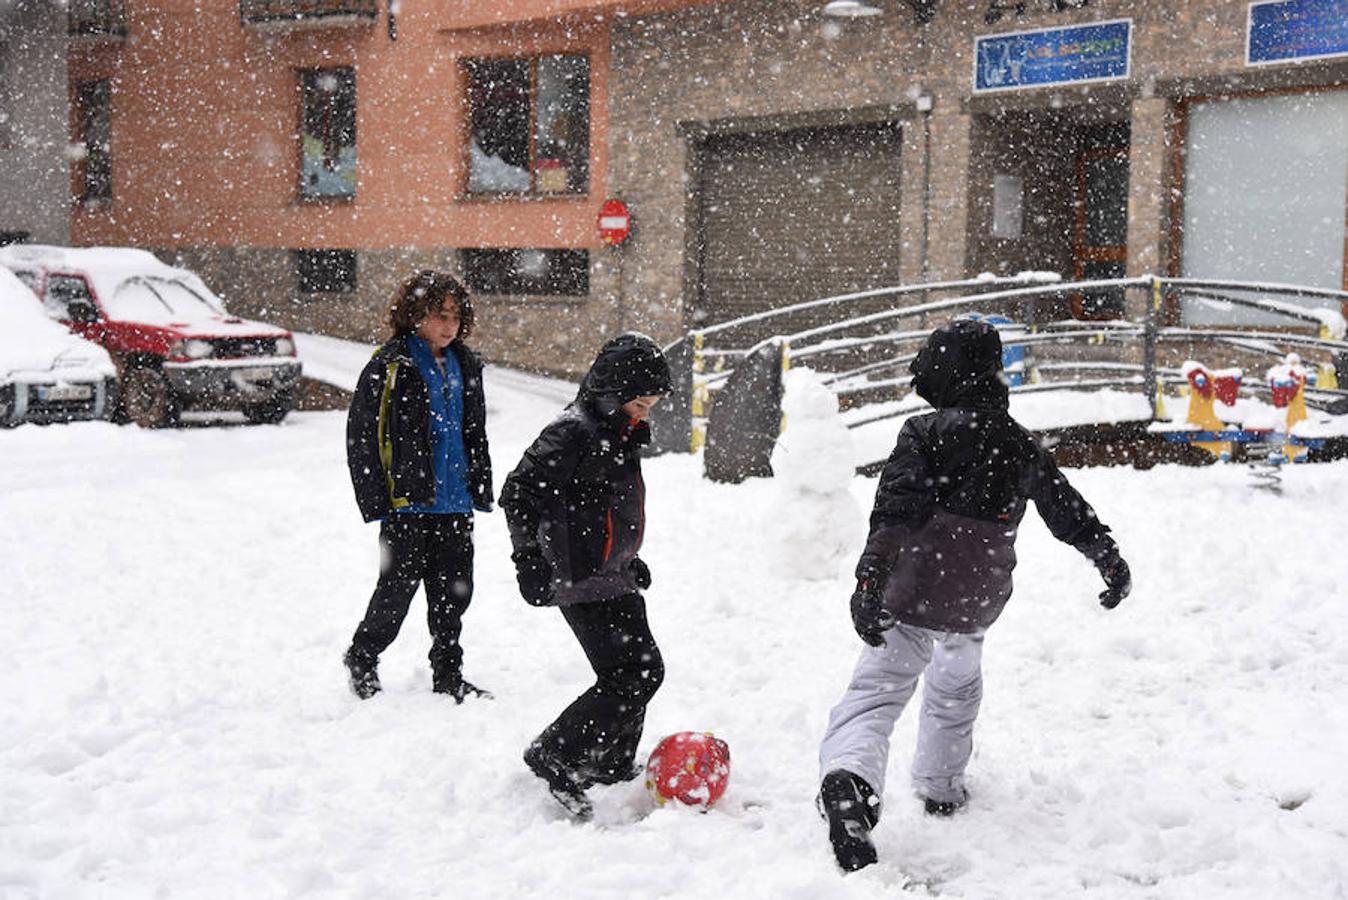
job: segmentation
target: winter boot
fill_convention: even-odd
[[[625,761],[612,768],[597,769],[587,772],[588,779],[594,784],[608,786],[633,781],[645,773],[645,768],[632,761]]]
[[[377,670],[377,658],[372,658],[352,647],[344,654],[343,661],[349,673],[349,685],[352,692],[360,699],[369,699],[382,690]]]
[[[588,822],[593,816],[593,805],[585,793],[583,783],[559,760],[539,743],[533,743],[524,751],[524,761],[532,772],[547,783],[550,794],[566,811],[577,822]]]
[[[834,770],[824,777],[818,797],[818,803],[829,824],[829,837],[838,864],[846,872],[855,871],[877,862],[877,854],[869,834],[878,822],[878,801],[872,788],[861,778],[844,770]]]
[[[433,692],[448,695],[453,698],[456,704],[462,704],[465,699],[470,696],[488,700],[494,699],[494,695],[490,692],[477,686],[457,675],[443,677],[436,675],[433,680]]]
[[[933,816],[949,817],[965,807],[968,800],[967,791],[962,791],[962,796],[956,801],[939,801],[923,796],[925,814]]]

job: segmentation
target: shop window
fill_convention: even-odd
[[[464,276],[470,289],[483,294],[541,295],[583,296],[589,294],[589,254],[584,250],[536,249],[470,249],[461,251]]]
[[[585,56],[556,56],[527,59],[472,59],[466,66],[471,127],[468,190],[473,193],[540,194],[583,193],[588,189],[589,133],[589,60]]]
[[[300,294],[352,292],[357,288],[357,265],[356,252],[352,250],[328,249],[307,249],[294,251]]]
[[[1287,95],[1248,97],[1190,104],[1187,111],[1182,232],[1182,275],[1190,277],[1296,284],[1341,290],[1345,277],[1345,198],[1348,194],[1348,89]],[[1185,298],[1181,314],[1187,324],[1288,324],[1288,320],[1266,312]],[[1295,301],[1338,309],[1337,301]]]
[[[355,197],[357,172],[356,139],[356,94],[355,71],[351,68],[305,70],[301,74],[302,113],[301,150],[301,196],[312,199],[351,199]]]
[[[82,157],[79,169],[79,199],[85,202],[97,202],[110,200],[112,196],[111,125],[111,82],[107,80],[79,82],[76,87],[77,121],[79,131],[77,138],[82,150]]]

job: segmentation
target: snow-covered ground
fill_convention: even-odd
[[[1032,512],[1022,531],[1016,597],[990,635],[968,810],[949,820],[927,819],[903,788],[914,735],[911,714],[895,734],[891,796],[876,835],[881,864],[846,878],[837,871],[813,805],[817,742],[859,646],[847,619],[850,557],[805,578],[780,561],[802,539],[791,491],[768,479],[731,487],[702,481],[697,458],[668,456],[647,462],[651,623],[667,662],[667,681],[650,708],[643,753],[674,730],[711,730],[729,742],[734,767],[727,796],[707,814],[652,805],[640,783],[596,789],[597,821],[580,827],[566,820],[519,760],[526,743],[591,679],[587,663],[556,610],[529,609],[517,595],[501,513],[478,517],[476,599],[465,621],[466,675],[497,695],[458,707],[430,691],[422,600],[383,661],[384,694],[364,703],[349,695],[339,658],[366,603],[377,566],[376,529],[359,521],[344,466],[342,413],[297,413],[280,426],[143,430],[100,423],[0,431],[0,661],[0,898],[876,898],[897,893],[970,898],[1342,898],[1348,891],[1348,643],[1344,640],[1348,579],[1342,523],[1348,463],[1288,469],[1280,496],[1254,489],[1242,467],[1075,470],[1071,476],[1114,530],[1135,573],[1135,594],[1113,613],[1097,606],[1098,578],[1087,561],[1052,540]],[[569,388],[488,369],[489,425],[498,484]],[[851,481],[859,516],[870,509],[875,479]],[[302,343],[307,372],[326,364]],[[350,364],[326,356],[335,378]]]

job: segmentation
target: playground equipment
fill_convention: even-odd
[[[1215,403],[1234,409],[1244,375],[1238,368],[1209,372],[1198,362],[1188,361],[1181,368],[1188,382],[1189,403],[1184,427],[1171,427],[1167,424],[1155,424],[1152,430],[1172,442],[1193,444],[1224,462],[1239,459],[1276,466],[1291,462],[1306,462],[1308,450],[1321,448],[1327,439],[1298,433],[1297,425],[1307,420],[1305,389],[1316,384],[1317,374],[1304,366],[1298,353],[1289,353],[1283,362],[1267,370],[1266,381],[1274,411],[1255,410],[1240,419],[1239,424],[1230,424],[1216,414]]]
[[[1024,273],[1018,276],[886,287],[796,304],[697,329],[665,349],[675,375],[676,391],[658,410],[656,437],[659,452],[703,452],[704,473],[709,479],[730,482],[771,474],[770,456],[781,429],[782,372],[796,365],[810,366],[836,395],[848,428],[859,429],[926,409],[909,389],[908,364],[933,327],[955,316],[975,314],[992,319],[1002,337],[1012,397],[1034,393],[1096,391],[1127,399],[1123,412],[1102,402],[1082,404],[1098,418],[1071,423],[1075,436],[1104,445],[1140,444],[1133,461],[1141,466],[1159,459],[1191,459],[1193,455],[1175,444],[1228,444],[1200,451],[1210,458],[1244,458],[1272,446],[1267,435],[1289,433],[1287,459],[1301,458],[1324,442],[1281,426],[1228,428],[1214,407],[1231,388],[1243,397],[1272,397],[1273,384],[1245,379],[1232,383],[1227,373],[1203,371],[1211,383],[1207,417],[1172,428],[1164,409],[1166,391],[1183,387],[1202,404],[1204,396],[1177,361],[1214,354],[1249,367],[1264,357],[1282,364],[1288,352],[1315,362],[1298,364],[1307,375],[1299,401],[1318,415],[1348,413],[1348,394],[1338,383],[1348,372],[1348,344],[1339,307],[1348,308],[1348,291],[1259,283],[1155,277],[1064,282],[1054,273]],[[1249,309],[1278,317],[1278,326],[1196,327],[1175,324],[1186,302]],[[1070,298],[1102,290],[1123,295],[1126,318],[1103,321],[1069,319]],[[1347,419],[1333,451],[1348,443]]]

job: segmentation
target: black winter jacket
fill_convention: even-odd
[[[640,448],[651,440],[647,423],[630,420],[620,407],[634,397],[667,393],[670,389],[668,369],[659,351],[647,338],[626,334],[607,343],[582,383],[577,397],[535,440],[503,485],[501,502],[507,518],[517,567],[542,559],[550,573],[555,604],[564,605],[609,599],[638,591],[631,565],[643,542],[645,489],[641,473]]]
[[[998,618],[1011,593],[1015,537],[1028,500],[1032,500],[1053,535],[1094,558],[1115,547],[1107,529],[1030,434],[1009,415],[1006,389],[1000,374],[1001,343],[996,331],[984,323],[961,319],[939,328],[911,365],[916,391],[938,409],[906,420],[880,478],[867,544],[857,568],[858,579],[875,578],[882,586],[883,605],[902,623],[936,630],[967,633],[987,628]]]
[[[410,505],[427,505],[435,501],[435,477],[431,459],[431,411],[428,387],[409,351],[406,335],[393,338],[377,351],[361,373],[349,407],[347,427],[347,459],[353,487],[362,516],[367,522],[383,518],[395,509]],[[486,432],[482,364],[478,356],[457,339],[448,348],[458,360],[464,380],[464,406],[462,431],[469,470],[469,493],[477,510],[491,510],[493,500],[491,466]]]

